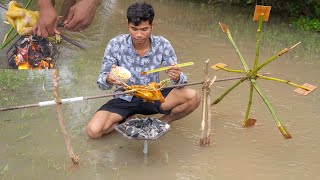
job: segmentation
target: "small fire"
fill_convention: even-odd
[[[53,68],[53,64],[47,63],[46,61],[42,60],[41,61],[37,67],[33,67],[28,63],[23,63],[19,64],[18,69],[26,69],[24,70],[28,69],[33,70],[48,69],[52,69]]]
[[[13,62],[17,67],[19,69],[27,69],[36,70],[45,69],[49,69],[53,68],[54,64],[53,65],[51,57],[52,51],[52,44],[48,41],[46,39],[35,36],[26,36],[21,40],[20,44],[16,45],[16,49],[14,51],[14,59],[13,57],[14,62]]]

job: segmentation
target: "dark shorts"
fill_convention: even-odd
[[[149,115],[156,114],[169,114],[171,110],[164,111],[160,110],[160,105],[162,104],[158,101],[154,102],[145,102],[141,99],[134,96],[130,102],[120,99],[112,99],[102,106],[98,111],[102,110],[112,112],[118,114],[124,118],[122,119],[126,119],[131,116],[137,114]],[[173,88],[169,88],[161,91],[163,96],[165,97],[169,94],[172,89]]]

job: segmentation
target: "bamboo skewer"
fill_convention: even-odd
[[[169,66],[165,66],[167,67],[163,67],[147,71],[144,71],[139,74],[143,75],[153,73],[167,70],[171,67]],[[181,67],[190,66],[194,64],[193,62],[187,62],[185,63],[177,64],[174,66]]]
[[[134,92],[136,90],[131,90],[122,92],[108,94],[102,95],[93,96],[83,97],[75,97],[71,98],[61,99],[61,104],[75,102],[86,100],[88,100],[102,98],[114,96],[116,95],[127,94]],[[32,104],[22,105],[4,108],[0,108],[0,112],[2,111],[6,111],[20,109],[36,107],[40,107],[44,106],[55,105],[56,103],[56,102],[52,100],[50,101],[44,101]],[[190,83],[176,85],[168,86],[163,88],[163,89],[172,88],[183,87],[187,86],[198,85],[203,83],[203,81],[198,82]],[[240,76],[238,77],[234,77],[228,78],[218,79],[214,82],[221,82],[226,81],[239,79],[244,78],[246,78],[246,76]]]
[[[59,85],[58,70],[56,69],[54,70],[53,71],[54,88],[54,92],[56,104],[57,117],[58,117],[60,128],[64,138],[68,153],[71,159],[74,164],[79,164],[79,157],[74,154],[73,149],[71,145],[70,140],[67,133],[64,123],[64,119],[63,117],[61,104],[62,104],[59,93]]]
[[[75,41],[74,40],[70,38],[65,36],[65,35],[60,34],[62,40],[64,40],[77,47],[83,50],[86,50],[86,47],[85,47],[81,44],[79,42]]]
[[[91,96],[85,97],[78,97],[63,99],[61,99],[60,103],[62,104],[67,103],[76,102],[84,100],[88,100],[107,97],[124,94],[130,93],[135,91],[133,90],[128,90],[130,91],[126,91],[117,93],[108,94],[104,95]],[[44,101],[33,104],[24,105],[11,107],[5,108],[0,108],[0,112],[2,111],[6,111],[20,109],[28,108],[37,107],[47,106],[56,104],[56,102],[52,100],[50,101]]]

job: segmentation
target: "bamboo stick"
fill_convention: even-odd
[[[296,87],[299,88],[303,89],[307,91],[308,91],[312,90],[302,85],[297,84],[290,81],[284,80],[277,78],[273,77],[269,77],[258,74],[257,75],[258,77],[266,80],[270,80],[274,81],[288,84]]]
[[[115,95],[128,94],[133,92],[136,90],[131,90],[122,92],[108,94],[102,95],[93,96],[83,97],[77,97],[71,98],[61,99],[61,102],[62,104],[67,103],[76,102],[84,100],[88,100],[101,98],[115,96]],[[52,101],[44,101],[32,104],[22,105],[4,108],[0,108],[0,112],[2,111],[6,111],[20,109],[36,107],[39,107],[53,105],[55,104],[55,101],[51,100]],[[174,85],[165,87],[162,89],[173,88],[182,87],[196,85],[203,84],[203,80],[199,82],[190,83]],[[218,79],[214,82],[222,82],[227,81],[240,79],[244,78],[248,78],[245,76],[236,76],[238,77],[234,77],[219,79]]]
[[[243,127],[248,127],[254,125],[254,122],[253,124],[249,122],[249,115],[252,103],[253,95],[253,85],[251,81],[250,83],[249,100],[246,113],[245,118],[243,122]]]
[[[244,77],[246,78],[243,78],[231,87],[220,96],[210,105],[212,106],[218,103],[228,94],[235,88],[247,79],[249,77]]]
[[[276,123],[279,130],[286,140],[287,139],[292,138],[292,137],[281,122],[279,118],[276,114],[274,110],[268,100],[264,95],[256,83],[257,82],[253,79],[250,81],[252,81],[252,85],[253,85],[255,89],[263,100],[267,106],[273,117]]]
[[[207,92],[207,121],[206,138],[205,145],[208,146],[210,145],[211,141],[211,136],[210,138],[211,130],[211,116],[212,118],[211,113],[211,94],[210,96],[211,91],[211,87],[215,81],[216,80],[216,76],[214,76],[211,81],[210,81],[206,92]]]
[[[147,71],[143,71],[139,74],[143,75],[152,73],[159,72],[167,70],[171,68],[170,66],[164,66],[166,67],[162,67],[160,68],[154,69]],[[181,67],[190,66],[194,64],[194,62],[185,62],[187,63],[176,64],[175,66],[177,67]]]
[[[267,60],[257,67],[252,70],[252,71],[248,73],[248,77],[252,76],[257,74],[258,71],[266,65],[270,63],[279,57],[291,50],[301,43],[301,42],[298,43],[289,48],[285,48],[272,57]]]
[[[256,51],[256,55],[255,57],[253,69],[257,67],[258,63],[260,48],[261,39],[262,27],[263,15],[265,14],[261,14],[260,17],[258,28],[257,33],[257,38]]]
[[[0,50],[7,46],[16,36],[17,38],[18,33],[16,32],[9,40],[0,46]]]
[[[252,104],[253,94],[253,85],[250,78],[250,85],[249,96],[249,100],[248,102],[246,114],[243,123],[243,127],[247,127],[252,126],[254,125],[256,121],[252,119],[249,119],[249,116]],[[263,14],[264,16],[263,12],[260,16],[259,21],[259,23],[257,31],[257,35],[256,50],[256,54],[254,62],[253,69],[257,68],[258,62],[260,51],[261,38],[262,28]]]
[[[104,95],[91,96],[85,97],[78,97],[63,99],[61,99],[61,104],[67,103],[76,102],[84,100],[88,100],[100,98],[108,97],[117,95],[126,94],[134,92],[134,90],[128,90],[130,91],[126,91],[117,93],[108,94]],[[2,111],[6,111],[20,109],[36,107],[38,107],[52,105],[56,104],[56,102],[52,100],[53,101],[45,101],[39,102],[35,104],[31,104],[18,106],[5,108],[0,108],[0,112]]]
[[[246,71],[242,70],[232,69],[227,68],[217,65],[217,67],[228,72],[241,73],[246,74]]]
[[[66,146],[67,146],[68,153],[71,159],[74,164],[79,164],[79,157],[74,154],[73,149],[71,145],[70,140],[67,133],[64,123],[64,120],[62,112],[61,101],[59,93],[59,84],[58,71],[59,70],[55,69],[53,71],[54,88],[54,92],[56,104],[57,117],[58,117],[60,128],[64,138]]]
[[[208,59],[205,63],[204,74],[204,78],[202,88],[202,115],[201,128],[200,133],[201,131],[200,142],[200,146],[202,146],[206,145],[206,144],[207,138],[206,140],[207,128],[208,124],[206,123],[208,107],[207,104],[207,98],[208,92],[207,94],[208,88],[208,73],[209,61]]]
[[[83,50],[87,50],[85,49],[87,48],[78,42],[70,38],[65,36],[65,35],[60,34],[60,35],[62,39],[63,40],[64,40],[77,47]]]
[[[231,33],[227,27],[226,29],[225,29],[229,40],[234,48],[239,57],[244,68],[247,73],[249,70],[249,68],[245,60],[239,50],[232,37]],[[222,23],[219,22],[219,24],[221,27],[222,29]]]

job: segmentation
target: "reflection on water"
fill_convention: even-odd
[[[320,179],[318,154],[320,150],[319,133],[319,115],[320,96],[318,90],[305,97],[294,93],[294,88],[283,84],[260,80],[258,82],[293,138],[289,140],[284,140],[265,105],[255,93],[251,116],[258,120],[253,128],[243,129],[241,125],[246,109],[249,91],[249,83],[244,83],[212,109],[212,145],[205,148],[199,147],[199,130],[201,118],[201,107],[181,121],[173,122],[171,131],[156,141],[149,142],[149,155],[143,156],[143,141],[127,140],[117,133],[113,133],[99,140],[91,140],[86,136],[85,127],[90,117],[108,98],[63,105],[65,122],[75,153],[80,156],[80,166],[76,168],[70,166],[70,160],[59,127],[54,106],[49,107],[26,109],[0,113],[0,177],[6,179],[42,179],[47,176],[62,179],[138,179],[149,177],[156,179],[240,179],[280,179],[284,178],[295,179]],[[241,69],[242,65],[227,38],[220,30],[217,23],[223,22],[229,25],[234,38],[245,59],[252,64],[255,53],[257,23],[251,21],[251,11],[242,10],[236,7],[207,6],[180,0],[173,1],[165,0],[159,1],[151,0],[156,12],[154,34],[164,36],[172,42],[180,62],[195,61],[195,66],[183,68],[192,83],[202,79],[204,61],[211,58],[211,64],[223,61],[231,68]],[[126,21],[126,7],[134,1],[125,0],[115,1],[104,1],[91,27],[80,33],[62,32],[87,46],[89,51],[82,51],[67,43],[60,44],[59,68],[61,77],[60,92],[62,98],[94,95],[108,93],[99,90],[95,84],[106,44],[114,36],[127,32]],[[319,76],[320,60],[318,44],[319,40],[319,33],[302,32],[294,29],[275,17],[271,12],[271,20],[264,25],[260,62],[272,56],[277,52],[302,40],[301,45],[261,70],[263,72],[269,72],[274,76],[302,84],[306,82],[319,86]],[[51,71],[35,72],[20,71],[12,73],[2,70],[0,76],[0,106],[4,107],[34,103],[53,99],[52,89]],[[235,82],[215,83],[211,96],[215,98]],[[212,70],[210,75],[215,75],[219,78],[237,76],[234,74]],[[1,38],[6,27],[0,26]],[[1,63],[3,60],[3,51],[1,51]],[[201,90],[199,86],[194,86],[197,90]],[[6,67],[2,62],[2,68]]]

